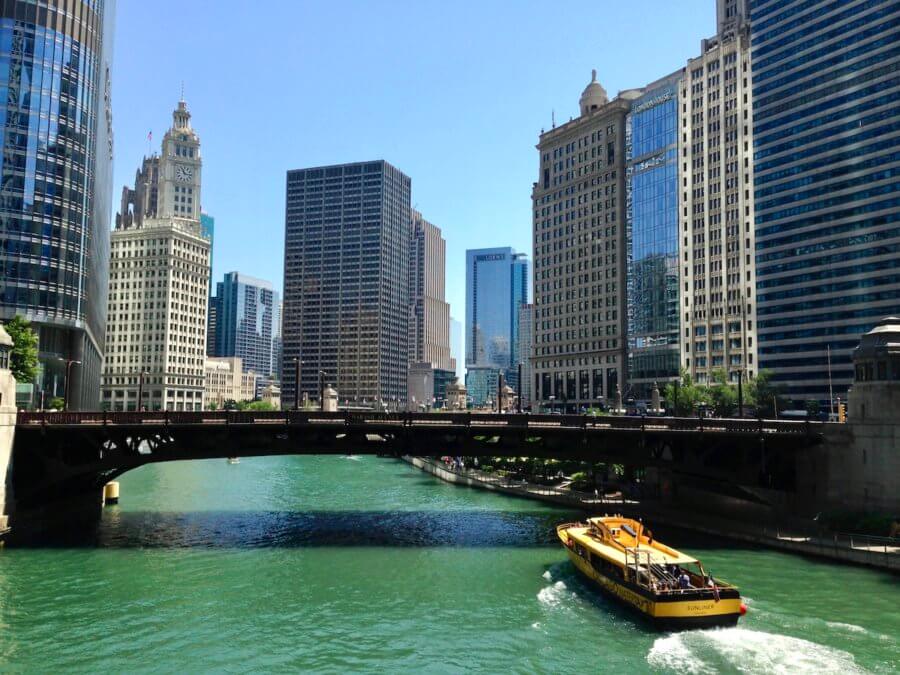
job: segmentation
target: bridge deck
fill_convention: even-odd
[[[24,412],[17,415],[17,426],[113,426],[280,425],[314,427],[369,427],[374,431],[387,428],[442,428],[483,430],[513,428],[525,428],[538,430],[565,429],[672,432],[692,432],[738,434],[822,434],[825,423],[808,421],[717,418],[687,418],[644,416],[618,416],[446,413],[395,413],[344,411],[330,413],[314,411],[227,411],[161,412]]]

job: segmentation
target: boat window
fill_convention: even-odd
[[[623,530],[631,536],[636,538],[636,533],[629,525],[625,524],[624,523],[621,527],[622,531]]]

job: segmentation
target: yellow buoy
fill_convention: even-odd
[[[119,500],[119,483],[116,481],[111,481],[105,485],[103,495],[105,504],[117,504]]]

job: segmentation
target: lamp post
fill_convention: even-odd
[[[522,394],[524,389],[523,384],[522,375],[523,365],[520,361],[517,365],[518,390],[517,405],[517,410],[518,414],[522,414]]]
[[[300,379],[301,365],[302,361],[297,357],[294,358],[295,372],[295,381],[294,404],[294,411],[299,410],[300,390]]]
[[[742,418],[744,417],[743,398],[742,384],[743,376],[743,369],[738,370],[738,397],[739,417]]]
[[[146,372],[142,369],[139,374],[138,395],[137,405],[136,408],[139,413],[142,409],[143,391],[144,379]]]
[[[552,415],[554,411],[554,407],[555,397],[554,395],[549,395],[548,399],[550,403],[550,414]]]
[[[320,411],[324,411],[324,378],[327,373],[323,370],[319,370],[319,395]]]
[[[74,363],[80,365],[82,361],[68,358],[57,357],[57,360],[65,362],[64,404],[63,411],[68,411],[69,402],[70,378],[71,367]]]

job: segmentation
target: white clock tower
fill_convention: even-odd
[[[183,99],[173,113],[173,124],[164,136],[160,156],[145,157],[136,177],[135,188],[123,188],[122,208],[110,238],[110,267],[107,347],[101,379],[101,407],[111,410],[149,410],[200,411],[204,404],[208,297],[210,272],[211,242],[201,229],[201,162],[199,138],[191,126],[191,116]]]
[[[160,161],[158,211],[158,218],[180,218],[199,221],[201,209],[201,170],[202,166],[199,137],[191,127],[191,116],[185,101],[181,100],[173,113],[173,125],[166,133],[163,140]]]

